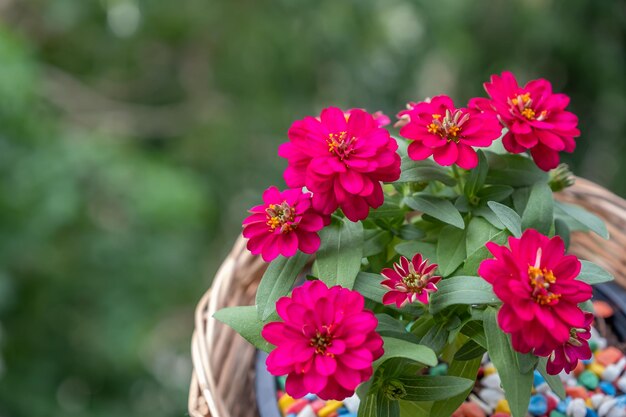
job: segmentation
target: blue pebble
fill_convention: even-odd
[[[593,361],[592,359],[589,359],[581,361],[583,362],[583,364],[587,365],[592,363]]]
[[[297,414],[293,413],[288,413],[286,417],[297,417]]]
[[[545,382],[545,380],[539,371],[535,370],[534,372],[534,376],[533,385],[536,387],[540,385]]]
[[[310,394],[305,395],[305,397],[304,398],[311,402],[316,400],[318,398],[317,395],[309,393]]]
[[[557,410],[558,411],[562,413],[566,413],[567,408],[568,404],[571,400],[569,397],[565,399],[567,400],[562,400],[558,403],[556,408]]]
[[[597,413],[591,408],[587,408],[586,416],[584,417],[598,417]]]
[[[616,389],[613,385],[613,384],[607,381],[601,381],[599,385],[600,388],[605,394],[613,396],[616,394]]]
[[[544,415],[547,411],[548,406],[547,403],[547,399],[543,395],[537,394],[531,397],[528,409],[529,413],[535,416],[539,416]]]
[[[338,409],[337,412],[340,415],[345,415],[349,413],[349,410],[346,408],[344,407],[342,407]]]
[[[615,406],[616,408],[619,407],[626,407],[626,394],[625,394],[617,397],[616,398],[617,402],[616,400]]]

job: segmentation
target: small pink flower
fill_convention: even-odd
[[[379,127],[370,113],[357,109],[351,110],[348,115],[338,108],[331,107],[323,110],[319,118],[309,117],[294,122],[288,133],[290,141],[281,145],[278,154],[288,160],[288,167],[283,175],[289,187],[305,187],[313,193],[313,207],[322,214],[329,215],[340,207],[348,219],[355,221],[366,219],[370,207],[376,208],[382,205],[384,198],[380,182],[396,181],[400,175],[400,156],[396,153],[397,143],[385,129]]]
[[[395,304],[399,308],[416,301],[416,300],[424,304],[429,304],[429,294],[437,291],[436,285],[441,279],[441,277],[432,275],[438,265],[436,264],[428,264],[428,259],[423,259],[421,254],[415,254],[411,261],[404,257],[400,257],[400,262],[393,265],[393,269],[389,268],[383,269],[381,273],[386,278],[381,284],[390,289],[383,297],[382,303],[386,305]]]
[[[576,146],[574,139],[581,134],[577,127],[578,121],[577,115],[565,110],[569,103],[569,96],[562,94],[553,94],[551,83],[544,79],[539,79],[528,82],[524,87],[519,87],[514,75],[509,72],[503,72],[500,76],[492,74],[491,81],[483,84],[491,99],[478,98],[470,102],[471,106],[487,111],[491,110],[496,112],[502,122],[509,130],[503,138],[503,144],[510,153],[519,153],[529,150],[537,165],[542,169],[547,171],[558,166],[559,162],[559,152],[573,152]]]
[[[586,360],[591,358],[592,354],[588,341],[591,335],[590,331],[593,320],[593,313],[585,313],[585,321],[582,328],[570,328],[570,335],[569,340],[551,352],[547,351],[535,350],[535,354],[542,356],[548,356],[548,361],[546,367],[548,373],[552,375],[557,375],[563,370],[568,373],[574,370],[579,360]]]
[[[481,112],[474,109],[462,108],[456,109],[449,96],[437,96],[432,98],[430,102],[421,102],[415,105],[411,104],[407,110],[399,113],[400,120],[407,123],[400,129],[400,135],[414,141],[408,147],[408,156],[414,160],[422,160],[432,156],[437,163],[444,166],[455,164],[465,169],[471,169],[477,166],[478,157],[474,147],[487,147],[501,135],[502,127],[492,112]]]
[[[316,233],[324,227],[324,222],[321,216],[311,209],[311,193],[305,193],[300,189],[291,189],[281,192],[276,187],[272,186],[265,191],[263,195],[264,204],[253,207],[248,211],[252,214],[243,221],[243,236],[249,239],[246,247],[255,255],[261,254],[265,261],[269,262],[281,254],[286,257],[294,256],[298,249],[307,254],[313,253],[320,247],[320,238]]]
[[[513,349],[526,354],[535,348],[540,353],[553,350],[565,344],[570,338],[570,328],[585,328],[586,318],[578,304],[591,298],[592,292],[591,286],[575,279],[579,274],[581,266],[580,262],[574,255],[565,255],[564,243],[560,237],[549,238],[532,229],[527,229],[520,238],[509,237],[509,248],[490,242],[485,245],[496,258],[484,260],[478,270],[479,275],[493,285],[494,292],[503,303],[498,315],[498,322],[503,331],[511,334]]]
[[[268,342],[276,346],[267,359],[266,364],[269,372],[274,375],[287,375],[285,390],[294,398],[299,398],[309,393],[314,393],[324,400],[332,399],[341,400],[353,395],[357,386],[372,376],[372,363],[383,355],[383,340],[375,331],[378,321],[372,312],[364,309],[364,297],[357,292],[337,286],[329,288],[321,281],[310,281],[293,290],[292,297],[281,297],[276,304],[278,315],[285,321],[268,323],[263,328],[262,335]]]

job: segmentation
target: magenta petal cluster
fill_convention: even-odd
[[[263,259],[268,263],[279,255],[287,257],[295,255],[298,249],[304,253],[312,254],[320,247],[320,239],[317,232],[324,227],[324,222],[322,217],[312,209],[311,194],[300,189],[291,189],[281,192],[277,188],[272,186],[265,191],[263,195],[264,204],[253,207],[248,211],[252,214],[243,221],[243,236],[249,239],[246,247],[255,255],[261,254]]]
[[[485,245],[496,258],[484,260],[478,270],[479,275],[492,284],[495,293],[503,303],[498,314],[498,322],[503,331],[511,334],[513,349],[523,353],[528,353],[534,349],[536,353],[544,355],[566,344],[571,337],[571,328],[585,328],[588,319],[577,304],[590,300],[592,293],[591,285],[576,280],[581,268],[581,262],[573,255],[566,255],[563,240],[557,236],[550,238],[532,229],[527,229],[520,238],[509,237],[509,248],[490,242]]]
[[[429,102],[412,103],[408,106],[408,110],[402,111],[398,115],[403,126],[400,131],[400,135],[413,141],[408,148],[408,156],[414,160],[422,160],[432,156],[437,163],[444,166],[455,164],[465,169],[473,169],[478,163],[478,157],[474,147],[487,147],[501,135],[502,127],[493,112],[482,112],[476,109],[464,108],[456,109],[450,97],[443,95],[434,97]]]
[[[341,400],[353,395],[357,386],[371,377],[373,371],[372,363],[383,355],[383,340],[375,331],[378,321],[372,312],[364,309],[364,297],[357,292],[337,286],[329,288],[322,281],[310,281],[293,290],[292,297],[282,297],[276,304],[278,315],[285,321],[268,323],[263,328],[262,335],[268,342],[276,346],[266,360],[267,369],[274,375],[287,375],[285,390],[293,398],[300,398],[309,393],[313,393],[326,400],[332,399]]]
[[[556,375],[563,371],[569,373],[574,370],[579,360],[586,360],[591,358],[592,354],[588,341],[591,336],[591,325],[593,321],[593,313],[585,313],[585,322],[582,328],[570,328],[570,337],[567,342],[550,352],[535,350],[535,354],[548,357],[548,361],[546,367],[547,372],[552,375]]]
[[[471,105],[486,111],[492,110],[496,112],[502,122],[510,130],[503,138],[503,144],[510,153],[519,153],[529,150],[533,159],[540,168],[547,171],[558,166],[560,158],[559,152],[573,152],[576,146],[574,138],[580,135],[577,116],[570,112],[565,110],[570,101],[568,95],[552,93],[552,84],[544,79],[532,80],[523,87],[519,86],[513,74],[509,72],[504,72],[499,76],[494,74],[484,86],[491,99],[474,99]]]
[[[383,297],[382,301],[384,305],[394,304],[399,308],[411,303],[418,301],[424,304],[429,304],[429,294],[437,291],[436,285],[442,278],[433,274],[438,265],[436,264],[429,264],[427,259],[423,259],[422,254],[415,254],[411,261],[404,257],[400,257],[399,263],[394,263],[393,268],[384,268],[381,273],[386,279],[381,284],[390,290]]]
[[[356,221],[366,219],[370,207],[376,208],[382,205],[384,199],[381,182],[396,181],[400,175],[400,158],[397,152],[397,144],[388,131],[380,127],[371,114],[359,109],[353,109],[347,112],[335,107],[330,107],[323,110],[319,118],[309,117],[294,122],[288,132],[289,142],[282,144],[279,149],[279,155],[288,160],[288,167],[283,175],[289,187],[305,187],[313,193],[313,207],[322,214],[329,215],[339,207],[349,220]]]

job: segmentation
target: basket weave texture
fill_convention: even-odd
[[[254,390],[254,348],[230,328],[211,318],[216,311],[225,307],[254,304],[256,290],[267,265],[259,258],[250,254],[245,247],[245,240],[240,237],[216,274],[212,286],[204,295],[197,306],[195,316],[195,329],[192,339],[192,357],[194,369],[191,381],[188,406],[191,417],[258,417]],[[578,178],[575,185],[556,195],[559,201],[577,204],[596,214],[605,221],[611,238],[607,241],[594,234],[576,232],[572,234],[570,251],[583,259],[592,261],[613,273],[618,283],[626,289],[626,201],[607,190],[589,181]]]

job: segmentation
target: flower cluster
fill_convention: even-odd
[[[588,300],[593,296],[591,286],[575,279],[579,274],[581,267],[580,261],[573,255],[565,255],[565,247],[562,239],[557,236],[549,238],[532,229],[527,229],[520,238],[509,237],[509,247],[498,245],[492,242],[487,243],[487,247],[495,258],[482,261],[478,273],[487,281],[493,285],[494,292],[503,303],[498,315],[498,323],[504,331],[511,334],[513,349],[523,353],[533,352],[540,356],[551,356],[551,372],[561,367],[568,369],[575,366],[579,357],[591,356],[584,334],[589,328],[590,320],[577,305]],[[576,355],[563,355],[563,352],[579,351]]]
[[[554,223],[546,224],[545,213],[531,206],[540,200],[548,206],[554,204],[549,194],[572,185],[572,175],[562,166],[543,176],[527,156],[503,155],[502,147],[491,146],[501,138],[505,151],[515,154],[527,151],[540,169],[551,170],[559,165],[559,152],[573,152],[578,133],[576,116],[567,111],[568,96],[553,93],[549,82],[540,78],[520,87],[512,73],[504,72],[484,84],[490,98],[472,98],[466,107],[456,107],[450,97],[442,95],[410,104],[397,115],[398,139],[388,132],[389,118],[380,112],[371,114],[362,109],[324,108],[318,117],[308,116],[294,122],[287,133],[288,141],[280,146],[277,154],[288,161],[283,177],[289,189],[282,191],[272,185],[263,195],[263,204],[252,207],[242,226],[248,249],[268,262],[301,253],[314,255],[304,267],[305,257],[283,264],[277,261],[263,276],[262,287],[270,289],[280,321],[266,322],[273,311],[266,305],[256,310],[256,322],[263,320],[262,338],[274,346],[266,362],[270,374],[286,376],[286,393],[297,398],[313,393],[324,399],[344,399],[372,377],[375,367],[384,380],[363,386],[377,395],[367,395],[373,411],[379,398],[423,398],[408,391],[420,388],[404,382],[403,366],[384,367],[387,359],[398,356],[399,346],[421,342],[436,323],[439,342],[419,349],[403,359],[433,364],[443,352],[453,353],[470,337],[458,324],[484,320],[483,330],[496,319],[501,331],[511,336],[494,339],[519,352],[547,358],[542,364],[550,374],[573,370],[579,360],[589,359],[592,316],[579,307],[593,295],[577,257],[566,253],[565,243],[559,236],[547,237],[533,228],[547,232]],[[561,222],[557,229],[596,223],[575,219]],[[382,337],[377,331],[379,318],[365,307],[365,296],[380,316]],[[502,175],[507,166],[516,166],[515,175]],[[478,148],[489,148],[489,153],[479,158]],[[492,359],[497,368],[510,363],[499,363],[495,354]],[[437,165],[411,162],[432,159]],[[311,279],[299,285],[284,285],[301,282],[305,274]],[[246,337],[254,325],[240,329]],[[245,321],[237,315],[233,328]],[[506,393],[520,388],[503,386]]]
[[[383,340],[375,331],[378,321],[372,312],[364,309],[364,297],[357,292],[336,286],[329,288],[320,281],[310,281],[299,287],[294,289],[291,297],[283,297],[277,302],[276,309],[283,322],[273,322],[264,326],[262,335],[270,343],[276,346],[267,359],[268,370],[274,375],[287,375],[285,391],[297,399],[309,393],[314,393],[323,399],[341,399],[351,396],[360,383],[370,378],[372,374],[372,362],[383,355]]]

